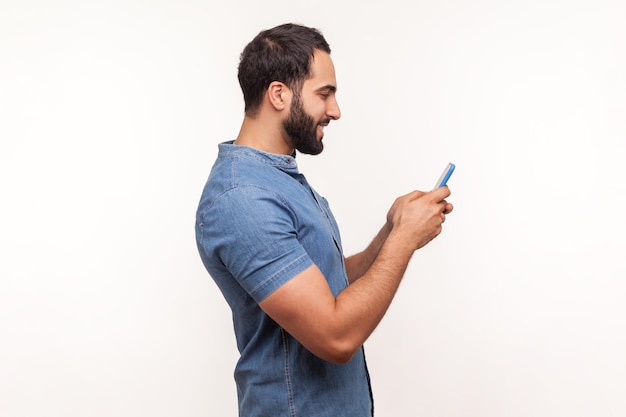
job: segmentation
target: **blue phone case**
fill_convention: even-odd
[[[446,185],[455,168],[455,164],[451,163],[448,163],[448,164],[441,175],[436,184],[434,188],[438,188]]]

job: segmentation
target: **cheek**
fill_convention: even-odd
[[[308,113],[317,122],[325,117],[326,112],[326,108],[325,103],[322,102],[314,107],[314,108],[310,109]]]
[[[326,110],[326,103],[322,100],[316,97],[315,99],[309,101],[303,105],[304,111],[316,121],[324,117]]]

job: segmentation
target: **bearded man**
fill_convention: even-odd
[[[428,192],[414,191],[397,198],[387,213],[386,222],[372,241],[362,252],[344,257],[339,229],[326,200],[312,188],[296,164],[296,152],[315,155],[323,151],[324,128],[341,116],[336,96],[337,83],[329,45],[318,30],[301,25],[285,24],[261,32],[247,45],[241,55],[238,75],[245,102],[245,115],[237,139],[219,144],[219,152],[202,194],[196,216],[196,239],[201,259],[231,308],[239,356],[235,371],[240,416],[364,417],[373,415],[373,403],[363,344],[382,319],[394,296],[414,251],[424,246],[441,232],[443,223],[453,207],[445,199],[451,194],[447,186]]]

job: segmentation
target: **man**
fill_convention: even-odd
[[[338,227],[325,199],[312,189],[296,165],[295,152],[318,154],[323,150],[324,127],[341,117],[336,98],[337,83],[328,43],[317,30],[295,24],[285,24],[259,33],[241,54],[238,76],[245,100],[245,116],[236,140],[219,144],[219,153],[203,192],[197,212],[196,235],[201,259],[231,308],[238,349],[241,355],[235,370],[240,416],[327,416],[340,417],[373,415],[373,402],[362,345],[378,324],[389,306],[414,251],[426,244],[440,233],[446,216],[453,206],[444,200],[451,194],[447,186],[428,192],[415,191],[398,198],[389,210],[385,224],[364,252],[346,258],[343,254]]]

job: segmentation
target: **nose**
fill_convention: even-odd
[[[338,120],[341,116],[341,112],[336,99],[333,95],[332,100],[328,100],[327,110],[326,112],[327,116],[333,120]]]

